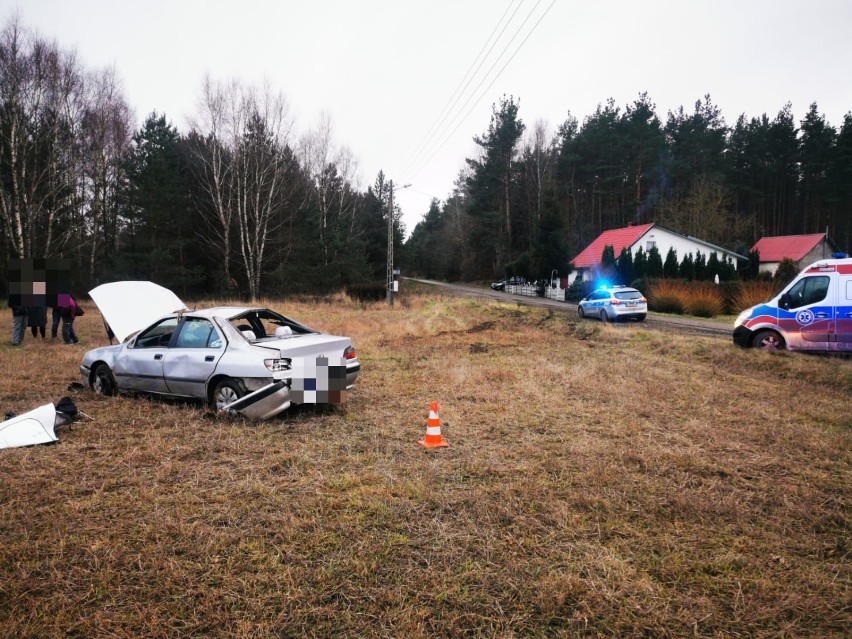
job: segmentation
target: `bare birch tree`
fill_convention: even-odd
[[[332,231],[340,226],[352,235],[356,233],[355,209],[357,200],[357,193],[352,184],[356,177],[357,164],[352,153],[348,147],[339,147],[335,144],[333,136],[333,127],[330,115],[324,111],[321,115],[317,126],[308,131],[301,139],[299,147],[299,155],[302,167],[308,176],[310,183],[310,202],[305,203],[312,206],[317,210],[323,266],[331,264],[337,255],[331,235]]]
[[[92,74],[88,81],[88,96],[82,128],[84,158],[83,163],[85,198],[88,204],[87,237],[89,254],[88,265],[90,281],[96,281],[97,266],[100,259],[107,260],[117,250],[118,232],[118,190],[124,178],[125,163],[130,147],[132,123],[131,112],[120,90],[120,84],[113,67]]]
[[[199,117],[191,122],[193,137],[194,167],[203,196],[200,205],[200,212],[212,235],[210,242],[220,255],[223,272],[224,285],[229,287],[231,280],[231,232],[233,208],[230,200],[232,196],[229,186],[230,178],[230,156],[228,152],[227,107],[226,99],[229,89],[205,76],[199,103]]]
[[[21,26],[19,18],[13,17],[0,34],[0,164],[3,173],[0,182],[0,215],[12,253],[18,257],[49,256],[53,254],[57,228],[65,214],[69,212],[75,188],[74,164],[69,161],[70,150],[74,147],[74,127],[82,95],[82,78],[74,55],[61,51],[57,45],[28,34]]]
[[[208,76],[203,83],[199,118],[191,122],[195,140],[195,166],[204,197],[200,210],[212,233],[211,237],[222,258],[225,283],[231,283],[232,232],[236,233],[241,264],[246,274],[249,295],[253,300],[260,296],[262,274],[268,241],[272,232],[285,220],[287,201],[292,187],[287,175],[296,160],[288,145],[292,129],[289,106],[282,94],[272,92],[268,85],[261,88],[245,86],[236,81],[225,84],[213,82]]]
[[[542,197],[546,181],[549,180],[556,156],[556,148],[558,139],[550,133],[548,123],[544,120],[540,119],[535,122],[532,130],[523,142],[523,165],[527,174],[528,191],[527,195],[530,218],[529,222],[530,230],[529,241],[531,245],[537,240],[535,232],[541,223]]]

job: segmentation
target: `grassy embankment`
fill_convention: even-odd
[[[353,336],[364,369],[346,406],[334,410],[298,409],[265,424],[211,418],[201,406],[135,397],[101,398],[84,391],[73,397],[92,421],[62,431],[59,445],[0,451],[0,635],[7,637],[371,636],[396,637],[473,636],[843,636],[850,628],[850,448],[852,360],[738,350],[727,341],[663,334],[637,326],[614,327],[523,306],[402,295],[394,309],[337,299],[313,304],[272,302],[272,306],[319,329]],[[8,335],[0,343],[0,409],[21,412],[63,396],[85,348],[106,343],[97,310],[89,306],[78,323],[80,347],[26,341],[23,349],[10,349]],[[450,449],[427,451],[418,446],[430,401],[437,401]]]

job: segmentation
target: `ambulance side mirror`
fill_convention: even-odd
[[[785,310],[789,310],[791,305],[791,297],[789,293],[786,293],[781,296],[779,303],[779,306]]]

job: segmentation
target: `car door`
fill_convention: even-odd
[[[206,383],[214,371],[225,349],[225,342],[214,326],[207,318],[185,317],[181,323],[177,336],[163,358],[163,374],[168,391],[173,394],[204,399],[206,398]]]
[[[852,267],[845,267],[841,266],[838,270],[839,271],[837,304],[836,309],[836,349],[840,351],[847,351],[852,352]]]
[[[833,348],[835,333],[835,288],[832,284],[836,277],[831,274],[819,274],[801,278],[783,297],[790,302],[785,308],[785,312],[779,314],[779,324],[786,331],[788,343],[794,348],[817,350],[825,350]]]
[[[598,291],[593,294],[592,300],[594,300],[593,306],[596,308],[595,315],[599,315],[602,312],[607,313],[607,308],[608,302],[610,298],[610,293],[607,291]]]
[[[121,350],[115,361],[114,374],[118,386],[124,390],[164,393],[168,392],[163,375],[163,361],[178,322],[178,317],[170,317],[159,321],[139,334],[128,347]]]

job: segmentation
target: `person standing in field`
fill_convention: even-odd
[[[63,340],[66,345],[71,344],[75,344],[79,342],[74,330],[73,324],[76,317],[84,314],[83,309],[79,307],[72,294],[68,294],[63,304],[59,307],[62,320],[62,332]]]
[[[46,335],[46,325],[47,319],[45,306],[32,306],[28,308],[28,327],[29,325],[33,337],[38,337],[39,332],[43,340]]]
[[[22,344],[27,323],[28,308],[25,306],[12,306],[13,321],[12,338],[12,346],[18,346]]]
[[[52,318],[51,335],[51,339],[55,339],[57,336],[59,327],[61,320],[61,309],[57,302],[57,306],[52,307]]]

